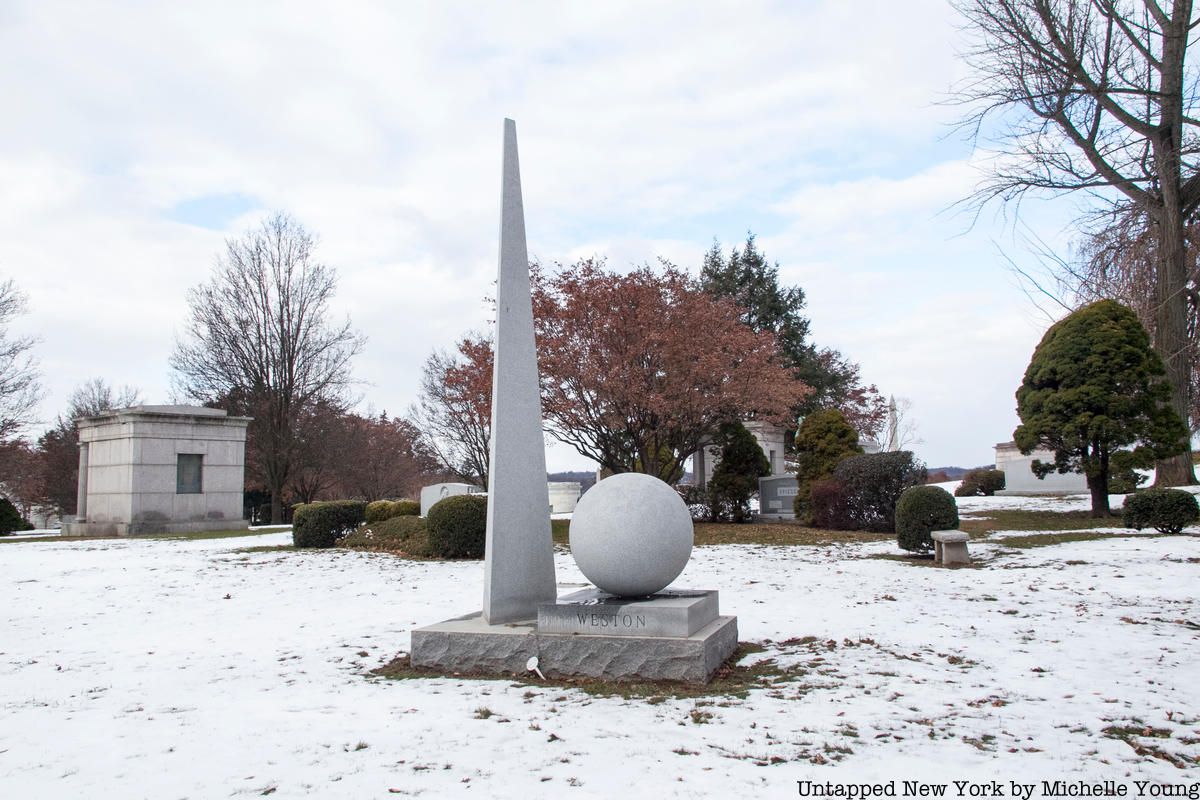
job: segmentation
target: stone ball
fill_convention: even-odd
[[[586,578],[603,591],[620,596],[644,596],[658,592],[675,580],[687,565],[693,545],[693,523],[689,510],[677,492],[663,481],[645,474],[623,473],[601,480],[581,497],[572,517],[569,533],[571,551],[577,565]]]

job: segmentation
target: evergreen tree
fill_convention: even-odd
[[[797,520],[805,524],[812,524],[811,487],[813,482],[830,477],[838,463],[849,456],[864,452],[858,443],[858,434],[848,422],[842,412],[836,409],[824,409],[813,412],[802,421],[795,438],[798,490],[794,505]]]
[[[806,303],[805,294],[800,287],[781,288],[778,277],[779,263],[771,264],[756,247],[754,234],[749,233],[743,250],[734,248],[726,260],[716,240],[705,256],[701,271],[701,287],[715,296],[731,298],[742,310],[741,321],[757,332],[769,331],[775,335],[781,353],[795,366],[810,357],[813,349],[807,341],[811,322],[802,314]]]
[[[818,347],[809,340],[810,320],[803,314],[807,299],[801,287],[784,287],[779,284],[779,262],[771,263],[757,248],[754,233],[749,233],[743,248],[734,248],[726,257],[716,241],[704,257],[700,278],[702,288],[714,296],[732,299],[742,310],[741,321],[757,332],[769,331],[774,335],[785,364],[797,378],[813,390],[794,410],[795,416],[804,416],[823,408],[840,408],[863,435],[874,435],[882,423],[886,408],[875,387],[862,385],[858,366],[835,350]]]
[[[1145,467],[1186,449],[1187,427],[1170,405],[1171,392],[1163,362],[1151,348],[1149,336],[1132,311],[1114,300],[1102,300],[1077,310],[1049,328],[1034,353],[1016,397],[1021,424],[1014,432],[1014,441],[1025,455],[1042,448],[1054,452],[1054,462],[1033,461],[1032,470],[1041,478],[1054,471],[1084,473],[1091,495],[1093,516],[1108,516],[1109,479],[1115,465]]]
[[[0,496],[0,535],[8,535],[14,532],[25,530],[29,527],[26,521],[23,519],[13,503],[6,498]]]
[[[738,524],[751,521],[749,501],[758,490],[758,478],[768,476],[771,470],[769,461],[753,436],[739,420],[723,424],[713,442],[720,447],[720,455],[712,476],[707,485],[709,498],[710,516],[713,520],[728,519]]]

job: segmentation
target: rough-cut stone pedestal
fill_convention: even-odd
[[[642,598],[621,598],[592,588],[564,596],[554,603],[540,604],[537,619],[490,626],[479,612],[413,631],[411,661],[414,667],[461,673],[525,673],[528,658],[537,656],[539,669],[549,676],[583,676],[612,679],[675,680],[705,684],[737,647],[736,617],[719,615],[717,591],[672,591]]]

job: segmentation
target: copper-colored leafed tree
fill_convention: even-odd
[[[407,420],[391,417],[384,412],[376,416],[348,415],[345,419],[346,445],[336,481],[342,497],[367,500],[417,498],[424,477],[437,471],[437,463],[415,426]]]
[[[660,270],[643,267],[623,275],[606,269],[602,261],[588,259],[549,275],[535,266],[531,273],[544,413],[550,434],[613,472],[637,471],[660,476],[675,474],[687,458],[727,420],[752,417],[787,423],[790,411],[810,390],[782,365],[772,333],[757,333],[739,320],[741,310],[729,299],[718,299],[701,289],[691,276],[664,261]]]
[[[431,354],[423,367],[419,399],[409,414],[423,435],[424,442],[444,468],[466,481],[485,488],[488,482],[492,368],[493,360],[491,340],[478,335],[470,335],[458,342],[457,353],[451,355],[438,351]]]

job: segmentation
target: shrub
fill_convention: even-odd
[[[982,469],[973,469],[966,472],[959,487],[955,490],[954,495],[958,497],[983,496],[993,496],[995,492],[1005,488],[1005,474],[1002,470],[981,468]]]
[[[707,490],[690,484],[678,484],[674,487],[687,507],[694,520],[705,520],[710,518],[711,512],[709,505],[709,496]]]
[[[924,484],[927,473],[925,465],[917,459],[911,451],[895,451],[873,454],[851,456],[840,462],[835,469],[832,477],[842,485],[844,490],[844,513],[849,524],[845,529],[854,529],[883,532],[894,532],[895,506],[902,492],[907,488]]]
[[[820,528],[838,530],[848,530],[854,528],[845,499],[845,488],[839,481],[829,478],[813,481],[809,486],[809,503],[807,507],[810,525]]]
[[[442,499],[431,507],[426,517],[431,555],[444,558],[482,558],[485,551],[487,508],[487,498],[479,495],[457,495]]]
[[[14,504],[6,498],[0,497],[0,536],[7,535],[17,531],[31,530],[33,526],[23,519]]]
[[[410,515],[402,515],[378,522],[369,522],[347,535],[338,542],[338,546],[342,547],[372,551],[384,551],[419,557],[428,557],[429,553],[426,520],[418,516]]]
[[[393,517],[400,516],[419,516],[420,510],[420,502],[411,500],[400,500],[393,502]]]
[[[366,506],[365,521],[369,523],[374,522],[380,522],[400,516],[418,516],[420,509],[420,505],[417,501],[405,500],[394,501],[388,500],[371,501]]]
[[[380,522],[390,518],[393,503],[389,500],[378,500],[367,503],[365,510],[364,520],[369,523]]]
[[[1152,527],[1162,533],[1173,534],[1180,533],[1183,528],[1200,520],[1200,508],[1194,495],[1178,489],[1147,489],[1126,497],[1124,505],[1123,522],[1125,527],[1140,530],[1146,527]]]
[[[842,412],[836,409],[822,409],[809,414],[801,423],[795,438],[798,492],[794,501],[794,508],[797,520],[806,524],[816,524],[810,501],[810,487],[813,482],[830,477],[838,463],[846,457],[863,453],[858,443],[858,434],[848,422]]]
[[[903,549],[914,552],[927,552],[933,548],[933,542],[930,535],[933,530],[957,529],[959,522],[956,502],[949,492],[939,487],[924,485],[910,487],[902,492],[895,506],[895,527],[899,546]]]
[[[366,504],[361,501],[328,501],[305,504],[299,504],[294,507],[293,522],[293,537],[294,545],[299,548],[324,548],[333,547],[338,539],[353,531],[364,521]]]

